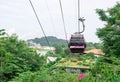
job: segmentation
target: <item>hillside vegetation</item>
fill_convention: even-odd
[[[67,46],[66,40],[62,39],[58,39],[57,37],[51,36],[47,36],[47,38],[50,44],[50,46],[54,46],[53,47],[56,45],[62,45]],[[31,42],[31,41],[37,44],[40,44],[42,46],[49,46],[47,40],[46,42],[46,38],[44,37],[40,37],[42,38],[36,38],[27,40],[27,42]],[[86,42],[87,46],[86,50],[89,50],[94,48],[99,49],[101,48],[102,44],[100,43]]]
[[[67,41],[63,39],[59,39],[53,36],[47,36],[47,38],[50,44],[50,46],[52,46],[56,44],[61,45],[67,45],[66,42]],[[27,40],[29,43],[31,41],[37,44],[40,44],[42,46],[49,46],[47,41],[45,37],[40,37],[42,38],[36,38]]]

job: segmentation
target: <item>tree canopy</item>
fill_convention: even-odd
[[[103,44],[103,51],[107,54],[113,55],[113,54],[117,56],[119,56],[120,54],[119,55],[120,47],[120,3],[118,3],[113,7],[106,10],[106,11],[102,9],[96,9],[96,11],[100,17],[100,21],[101,20],[105,22],[105,26],[102,28],[97,29],[97,32],[96,33],[101,40],[102,40]]]
[[[7,37],[2,36],[5,35],[5,31],[4,30],[0,30],[1,37],[0,40],[0,82],[4,82],[8,81],[19,74],[20,73],[28,71],[37,71],[41,68],[39,67],[43,64],[43,60],[42,62],[41,59],[34,49],[29,48],[25,41],[19,40],[17,36],[15,34],[11,35],[13,36]]]

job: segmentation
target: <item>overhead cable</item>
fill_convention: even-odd
[[[55,27],[53,28],[54,30],[55,36],[56,34],[55,25],[53,21],[52,15],[51,15],[50,11],[47,0],[45,0],[47,7],[48,11],[51,21],[52,27]]]
[[[85,29],[85,27],[84,23],[85,19],[82,17],[81,19],[80,14],[80,0],[78,0],[78,33],[83,33]],[[80,22],[82,22],[82,23],[83,28],[81,32],[80,29]]]
[[[68,44],[67,35],[65,23],[63,12],[61,0],[59,0],[60,7],[61,11],[62,18],[64,30],[65,35],[67,44]]]
[[[80,34],[80,20],[79,22],[80,14],[80,1],[78,0],[78,31]]]
[[[48,40],[44,30],[40,21],[35,9],[31,1],[32,0],[29,0],[30,3],[35,15],[40,27],[44,35],[49,47],[50,47],[50,44]],[[51,48],[50,48],[52,52],[53,52]]]

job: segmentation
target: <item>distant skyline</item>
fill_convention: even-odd
[[[19,37],[19,38],[24,40],[36,38],[44,37],[40,27],[39,26],[29,2],[29,0],[0,0],[0,27],[1,29],[5,29],[8,34],[16,33]],[[40,21],[47,36],[54,36],[58,38],[65,39],[65,37],[63,25],[61,17],[59,2],[59,0],[30,0],[32,1],[35,8],[39,17]],[[85,23],[86,29],[85,27],[85,32],[83,33],[87,42],[98,42],[100,41],[95,34],[97,28],[101,28],[104,27],[104,22],[103,22],[99,20],[99,16],[96,13],[95,9],[100,8],[98,9],[103,9],[105,10],[112,7],[117,3],[115,2],[120,2],[119,0],[80,0],[80,16],[86,18]],[[79,0],[61,0],[62,4],[65,21],[66,28],[68,39],[70,38],[70,35],[77,31],[77,9],[77,1]]]

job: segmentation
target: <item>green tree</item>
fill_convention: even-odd
[[[97,49],[101,49],[102,43],[94,43],[94,47]]]
[[[64,53],[63,52],[63,47],[60,45],[56,45],[58,44],[54,45],[55,49],[55,53],[58,54]]]
[[[2,36],[6,34],[5,29],[0,29],[0,36]]]
[[[0,40],[0,82],[4,82],[8,81],[19,74],[20,73],[28,71],[37,71],[41,68],[39,67],[43,65],[41,64],[44,64],[43,59],[40,57],[39,56],[34,49],[29,48],[25,41],[19,40],[17,36],[15,35],[17,34],[13,34],[12,36],[5,38],[4,37],[4,36],[3,35],[5,35],[1,33],[2,31],[0,33],[2,34],[1,36],[3,36],[3,37],[1,37]]]
[[[118,3],[113,7],[106,10],[106,11],[101,9],[97,9],[96,11],[100,17],[101,20],[105,22],[105,24],[104,28],[100,28],[96,30],[98,31],[96,33],[101,40],[102,40],[103,44],[103,51],[107,54],[113,54],[117,56],[119,56],[120,54],[119,55],[120,47],[120,3]]]

